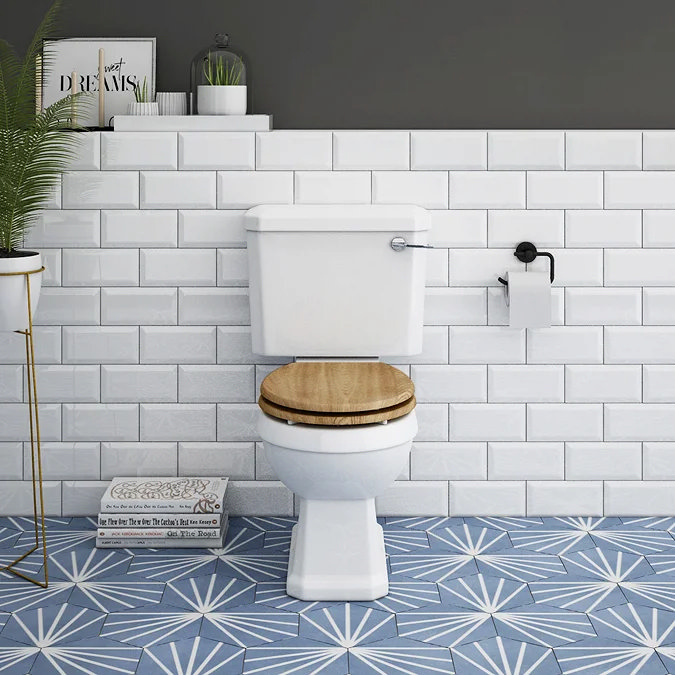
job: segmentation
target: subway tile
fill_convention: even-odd
[[[44,480],[100,480],[100,444],[96,442],[82,443],[55,443],[42,443],[41,452],[42,475]],[[26,478],[31,477],[31,458],[30,443],[24,443],[23,471]]]
[[[490,442],[488,446],[488,480],[561,480],[565,479],[564,466],[564,443],[510,443]]]
[[[619,208],[656,209],[675,208],[675,172],[661,171],[619,171],[615,172],[609,171],[605,173],[605,208],[610,209]]]
[[[642,476],[642,443],[565,443],[565,477],[567,481],[586,480],[639,480]]]
[[[248,289],[228,288],[180,288],[179,293],[179,323],[186,325],[202,324],[207,325],[246,325],[250,324]]]
[[[482,442],[447,443],[441,442],[420,442],[414,441],[411,453],[411,480],[479,480],[487,478],[487,458],[486,443]]]
[[[160,325],[177,323],[177,288],[102,288],[101,293],[101,324],[106,325]]]
[[[410,166],[410,133],[399,131],[335,131],[333,135],[333,170],[357,170],[361,169],[370,170],[408,170]]]
[[[436,481],[398,481],[375,499],[377,516],[448,516],[448,486],[446,482]]]
[[[249,281],[248,262],[248,258],[247,251],[242,249],[218,249],[217,254],[217,274],[216,278],[218,286],[248,286]]]
[[[23,399],[23,367],[20,365],[0,365],[0,401],[5,402],[21,402]]]
[[[478,365],[471,366],[416,365],[411,368],[411,378],[415,384],[415,397],[420,402],[485,402],[487,398],[486,394],[487,382],[485,366]]]
[[[141,210],[137,211],[119,210],[103,210],[101,214],[101,245],[105,247],[128,247],[132,248],[147,247],[175,247],[177,240],[177,212],[166,210]]]
[[[126,132],[115,131],[101,133],[101,168],[105,170],[139,170],[143,169],[176,170],[178,154],[176,133],[168,132]]]
[[[100,365],[82,365],[78,366],[58,365],[41,365],[36,367],[36,379],[38,383],[38,389],[39,401],[46,403],[67,403],[86,402],[97,403],[100,399]]]
[[[449,481],[449,516],[469,516],[514,517],[526,515],[526,481]]]
[[[447,441],[449,428],[448,423],[448,404],[417,404],[415,410],[419,429],[416,437],[416,441]]]
[[[550,249],[549,252],[555,257],[555,286],[603,286],[603,258],[601,249]],[[537,271],[549,271],[549,261],[544,257],[539,257],[528,266],[528,270]]]
[[[515,404],[500,404],[469,403],[465,404],[449,404],[449,415],[450,440],[457,441],[518,441],[525,440],[525,405]]]
[[[564,132],[558,131],[488,131],[488,166],[489,170],[500,169],[510,170],[521,169],[564,169],[565,151],[564,153],[565,136]]]
[[[425,283],[426,287],[447,287],[448,283],[448,252],[444,249],[435,249],[426,251],[426,262]]]
[[[277,131],[270,132],[260,132],[256,134],[256,170],[330,170],[332,166],[332,131]]]
[[[56,364],[61,362],[61,326],[33,326],[34,339],[35,359],[36,364]],[[10,332],[0,332],[0,363],[7,363],[11,364],[24,363],[26,358],[25,347],[25,341],[23,337]]]
[[[643,390],[643,401],[646,403],[653,403],[664,402],[666,403],[675,402],[675,366],[671,365],[644,365],[643,370],[644,381]]]
[[[487,133],[483,131],[412,131],[411,136],[411,169],[416,170],[487,170]]]
[[[261,204],[292,204],[294,195],[293,173],[289,171],[261,172],[248,171],[218,171],[218,209],[246,209]]]
[[[675,289],[671,288],[643,288],[643,324],[648,325],[675,325]]]
[[[515,250],[516,246],[523,241],[534,241],[538,248],[551,247],[560,247],[564,245],[564,211],[560,210],[493,210],[488,212],[488,247],[503,247]]]
[[[561,171],[532,171],[527,173],[527,209],[572,209],[603,208],[603,176],[602,172],[582,171],[569,172]]]
[[[102,402],[107,403],[164,402],[177,402],[177,367],[173,365],[101,365],[101,387],[100,394]],[[128,475],[123,473],[117,475]]]
[[[605,327],[605,362],[610,363],[655,363],[660,364],[675,363],[675,327]]]
[[[423,326],[423,338],[422,351],[418,354],[412,355],[390,356],[385,357],[381,360],[391,364],[447,364],[448,360],[448,331],[447,326]],[[257,357],[255,362],[262,362],[263,357]],[[280,357],[275,357],[276,360],[271,362],[280,362]]]
[[[100,295],[101,291],[97,288],[42,288],[40,299],[34,318],[34,325],[96,325],[100,323]]]
[[[13,442],[0,442],[0,462],[2,462],[3,472],[3,478],[7,481],[17,480],[21,481],[23,477],[23,444],[19,441]],[[31,476],[29,467],[29,473],[25,474],[28,480]]]
[[[77,248],[98,247],[101,243],[100,211],[95,210],[45,210],[37,218],[25,238],[25,248]]]
[[[448,180],[446,172],[423,172],[377,171],[372,173],[372,200],[374,204],[412,204],[431,209],[444,209],[448,207]]]
[[[590,170],[594,169],[607,170],[612,169],[619,170],[642,169],[642,133],[638,131],[604,131],[567,131],[566,136],[566,170]]]
[[[603,406],[599,404],[577,404],[533,403],[527,405],[527,439],[533,441],[588,441],[603,440]]]
[[[239,480],[246,480],[250,481],[255,479],[255,444],[251,442],[247,443],[199,443],[183,442],[178,445],[178,476],[228,476],[232,481]]]
[[[545,402],[562,402],[564,398],[564,370],[562,366],[515,365],[511,366],[489,365],[487,369],[488,375],[488,400],[492,403]]]
[[[371,173],[367,171],[296,171],[294,185],[295,203],[300,204],[371,204]]]
[[[216,363],[216,326],[159,326],[157,327],[140,327],[140,362],[147,364],[152,363],[161,364]]]
[[[120,363],[138,363],[138,327],[134,326],[92,327],[86,326],[63,326],[63,362],[67,364],[97,364]]]
[[[589,327],[557,326],[543,329],[528,329],[527,354],[527,363],[551,364],[560,363],[601,363],[603,358],[603,327]]]
[[[255,452],[255,470],[256,480],[277,480],[278,478],[273,468],[269,462],[265,451],[263,442],[254,443],[256,449]]]
[[[251,402],[255,400],[254,382],[255,376],[255,367],[251,365],[187,365],[178,367],[178,401],[190,403],[215,402]]]
[[[62,253],[62,249],[40,249],[42,260],[42,264],[45,268],[42,279],[42,287],[56,286],[60,286],[62,282],[62,266],[61,261]]]
[[[605,486],[604,516],[659,516],[675,512],[675,483],[666,481],[606,481]]]
[[[63,177],[58,177],[55,184],[46,198],[44,204],[44,209],[59,209],[64,208],[62,197],[63,187]]]
[[[527,516],[603,516],[603,481],[527,481]]]
[[[660,443],[656,442],[647,442],[643,444],[643,473],[642,478],[645,480],[675,480],[675,443],[671,442]]]
[[[487,246],[487,210],[431,210],[431,224],[430,241],[434,246],[448,248],[478,248]]]
[[[642,404],[630,404],[609,403],[605,405],[605,440],[612,441],[671,441],[675,436],[675,404],[658,404],[654,403]]]
[[[238,481],[232,480],[228,484],[224,507],[231,516],[245,515],[250,516],[293,516],[293,493],[279,481]]]
[[[604,251],[605,286],[675,286],[675,249],[616,249]]]
[[[508,271],[525,271],[524,265],[517,260],[510,249],[468,249],[454,250],[450,249],[449,254],[449,286],[494,286],[501,287],[498,277],[503,275]]]
[[[138,405],[132,404],[63,404],[63,430],[62,440],[69,441],[137,441],[139,434],[139,412]]]
[[[141,249],[140,254],[140,280],[142,286],[213,286],[216,282],[216,252],[212,249]]]
[[[62,508],[61,512],[63,516],[90,516],[94,515],[99,511],[101,498],[109,485],[109,481],[63,481],[61,485],[62,499]]]
[[[255,134],[248,132],[180,132],[178,136],[178,166],[180,170],[251,170],[255,168]]]
[[[216,209],[216,172],[197,171],[168,172],[164,171],[143,171],[140,175],[140,190],[141,208],[146,209]]]
[[[119,249],[65,249],[63,253],[63,286],[133,286],[138,285],[138,251],[131,249],[127,250]]]
[[[566,324],[571,325],[621,325],[642,324],[642,290],[638,288],[567,288],[565,301],[566,313]]]
[[[152,443],[128,443],[106,442],[101,444],[100,455],[100,467],[101,479],[110,480],[118,476],[176,476],[178,464],[177,446],[176,442]]]
[[[486,289],[482,288],[427,288],[425,293],[424,320],[425,325],[484,325],[487,320]]]
[[[1,438],[3,442],[24,441],[30,439],[29,418],[27,406],[23,403],[0,403],[0,429],[2,433]],[[40,403],[39,411],[40,421],[40,437],[43,442],[52,441],[60,441],[62,437],[61,416],[61,405]]]
[[[263,363],[282,364],[288,363],[290,359],[285,357],[266,357],[252,353],[251,330],[249,326],[218,326],[217,331],[217,362],[224,364],[259,364]],[[445,336],[445,360],[441,359],[437,362],[447,362],[447,330]]]
[[[132,171],[114,171],[100,172],[85,171],[67,173],[63,175],[62,184],[63,201],[63,209],[137,209],[139,205],[139,173]]]
[[[216,406],[211,404],[199,404],[141,403],[140,408],[140,441],[216,441]]]
[[[455,363],[496,364],[519,363],[525,363],[525,331],[498,326],[470,327],[459,327],[451,326],[449,330],[450,350],[450,362]]]
[[[640,247],[642,243],[642,213],[638,210],[609,210],[605,211],[583,210],[568,210],[565,215],[565,236],[566,246],[572,248],[576,247],[581,248],[592,247],[599,248]]]
[[[509,312],[509,307],[506,305],[505,294],[503,287],[488,288],[488,324],[508,326],[510,321]],[[561,325],[565,323],[564,318],[564,295],[565,289],[561,288],[551,288],[551,321],[552,325]]]
[[[630,365],[566,365],[565,370],[565,391],[567,403],[640,402],[642,395],[642,374],[640,366]]]
[[[6,515],[19,516],[33,516],[34,507],[32,483],[28,481],[20,481],[2,480],[0,484],[0,512]],[[43,499],[45,516],[61,516],[61,483],[57,481],[43,481]]]
[[[97,132],[86,133],[78,134],[75,155],[68,163],[68,171],[97,171],[101,169],[101,133]]]
[[[451,171],[449,180],[450,188],[450,208],[455,209],[524,209],[526,205],[526,187],[525,172],[513,171],[494,171],[486,172],[464,171]]]
[[[643,213],[643,229],[644,247],[667,248],[675,247],[675,210],[645,210]]]
[[[663,169],[675,169],[675,133],[671,131],[643,131],[643,167],[646,170]]]
[[[244,210],[223,211],[195,210],[179,210],[178,214],[179,232],[179,246],[183,248],[194,247],[200,248],[215,247],[246,247],[246,232],[244,226]]]
[[[217,440],[222,441],[241,441],[250,442],[260,440],[257,430],[257,422],[260,411],[257,403],[233,403],[229,404],[219,404],[217,407]]]

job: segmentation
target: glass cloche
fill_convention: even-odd
[[[241,56],[229,48],[229,34],[219,33],[215,36],[215,43],[198,53],[192,61],[190,83],[191,101],[190,110],[191,114],[246,114],[246,66]]]

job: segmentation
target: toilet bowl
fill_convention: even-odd
[[[299,497],[299,522],[293,529],[286,593],[301,600],[374,600],[388,593],[388,580],[382,528],[376,521],[375,498],[392,484],[406,464],[417,427],[412,381],[400,371],[384,363],[312,362],[290,364],[274,371],[262,382],[258,431],[263,440],[266,454],[279,479]]]

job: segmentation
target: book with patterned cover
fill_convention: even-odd
[[[118,477],[113,479],[101,500],[101,513],[211,513],[218,514],[223,513],[223,502],[228,478],[198,477],[162,478],[148,477]]]

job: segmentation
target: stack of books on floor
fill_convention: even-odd
[[[118,477],[113,479],[101,500],[96,545],[100,548],[222,548],[228,525],[228,516],[224,512],[224,498],[228,479],[203,477],[159,478]]]

